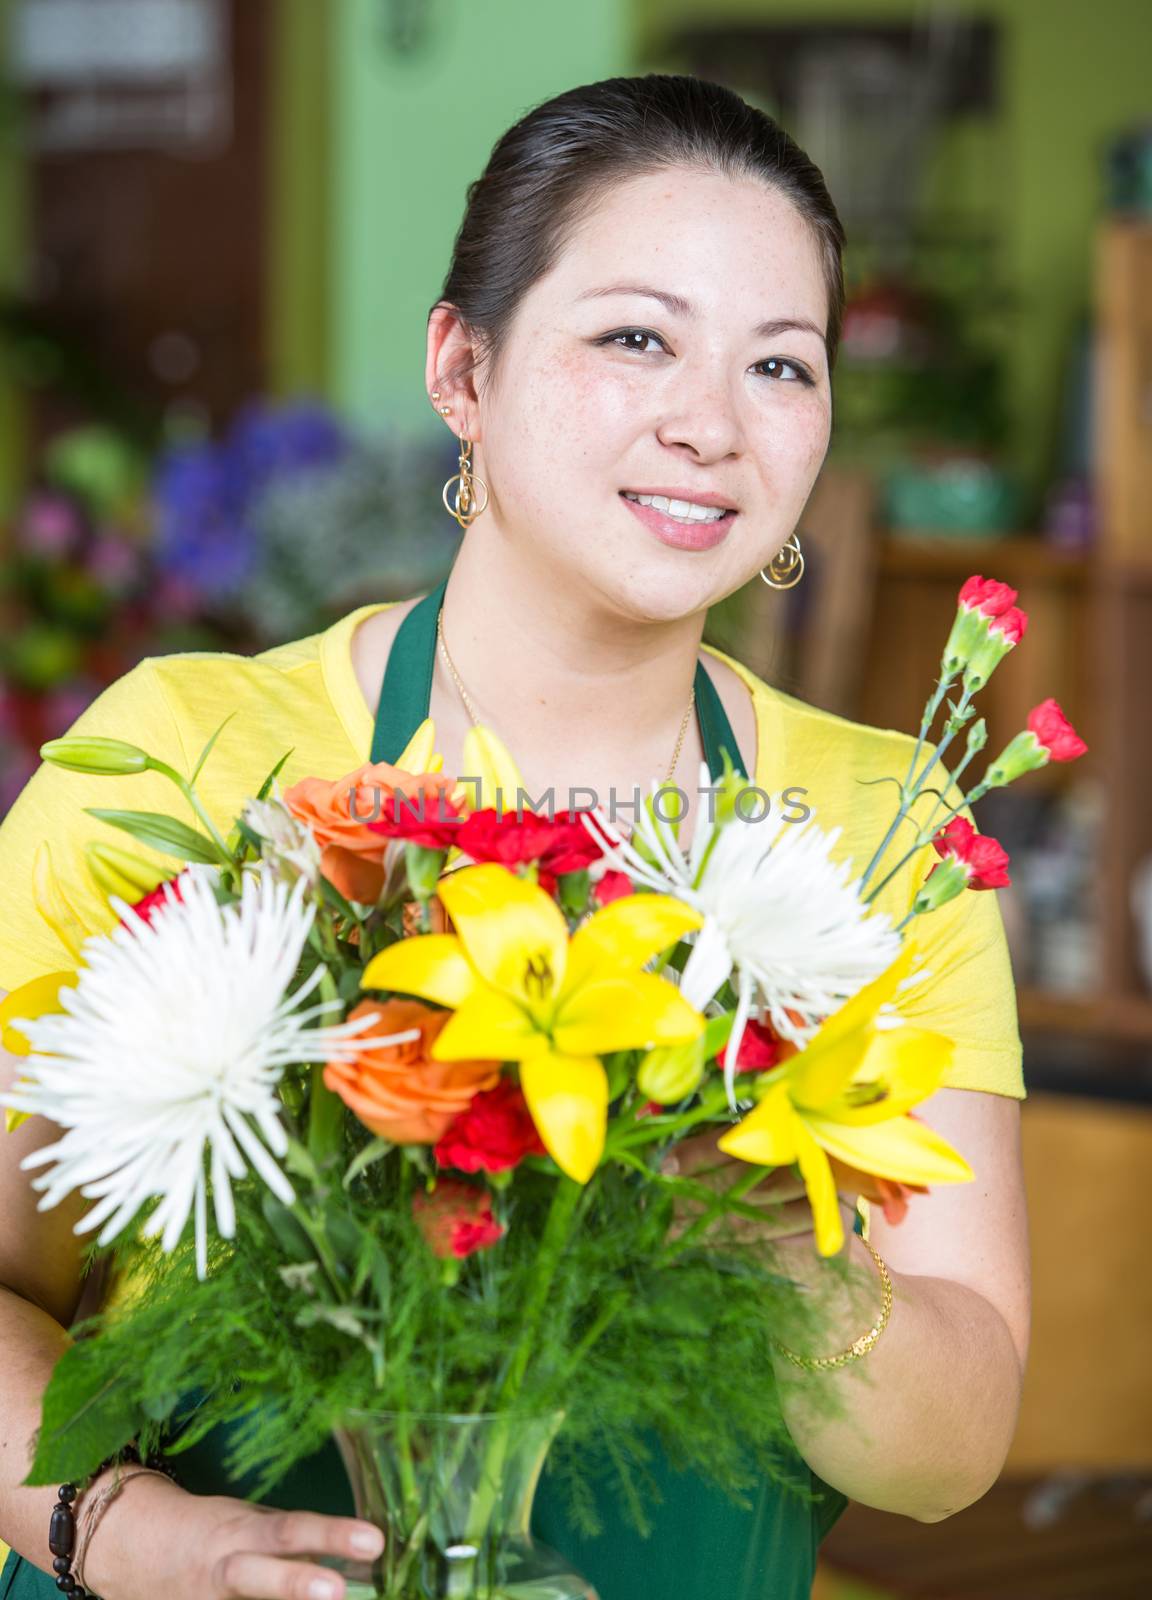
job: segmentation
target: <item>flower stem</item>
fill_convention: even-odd
[[[584,1189],[568,1177],[561,1177],[558,1181],[541,1241],[532,1288],[526,1302],[520,1338],[513,1352],[500,1392],[501,1409],[509,1409],[518,1397],[536,1341],[540,1321],[566,1244],[571,1222]]]

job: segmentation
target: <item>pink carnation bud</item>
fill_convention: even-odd
[[[979,575],[972,575],[959,590],[958,604],[972,610],[977,610],[987,617],[999,617],[1015,606],[1017,591],[1009,586],[994,579],[986,579]]]
[[[966,878],[968,887],[974,889],[990,889],[1008,886],[1011,881],[1007,872],[1009,856],[995,838],[979,834],[973,825],[964,818],[957,815],[933,837],[932,844],[941,857],[959,866]]]
[[[1029,713],[1026,726],[1048,753],[1049,759],[1053,761],[1071,761],[1086,753],[1087,746],[1067,720],[1056,700],[1050,697],[1042,702]]]
[[[995,615],[989,626],[989,632],[1002,635],[1006,643],[1013,646],[1019,643],[1025,634],[1028,622],[1028,615],[1022,610],[1014,606]]]

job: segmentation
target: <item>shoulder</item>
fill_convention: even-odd
[[[865,723],[819,708],[768,683],[734,657],[706,645],[707,666],[731,716],[733,703],[740,707],[748,733],[747,748],[757,748],[757,782],[771,793],[789,786],[819,786],[825,805],[838,810],[850,795],[857,803],[863,799],[858,790],[860,782],[882,777],[904,777],[916,748],[916,738],[906,732]],[[884,793],[884,803],[890,806],[895,791],[890,786]],[[740,739],[741,730],[733,716],[733,725]]]

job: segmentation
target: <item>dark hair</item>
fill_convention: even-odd
[[[500,137],[481,176],[468,187],[466,208],[439,301],[457,308],[480,348],[477,357],[456,379],[478,365],[495,368],[521,297],[553,266],[578,222],[615,182],[677,165],[687,165],[734,177],[758,177],[787,197],[813,230],[820,250],[829,305],[826,342],[829,369],[834,365],[844,315],[843,228],[819,170],[778,123],[725,86],[688,76],[651,74],[613,78],[571,89],[534,107]]]

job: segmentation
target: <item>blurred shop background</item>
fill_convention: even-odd
[[[721,80],[780,118],[823,169],[849,232],[849,314],[835,388],[835,444],[800,527],[809,576],[785,598],[756,582],[712,615],[710,638],[789,691],[849,717],[912,731],[964,578],[978,572],[1016,585],[1035,630],[982,696],[994,749],[1051,693],[1088,741],[1091,754],[982,801],[979,819],[1012,853],[1014,883],[1000,893],[1019,990],[1030,1094],[1023,1116],[1035,1279],[1033,1346],[1021,1425],[1003,1481],[974,1508],[932,1527],[851,1507],[824,1547],[818,1599],[1108,1600],[1152,1594],[1152,1276],[1147,1259],[1152,1141],[1152,9],[1147,0],[1005,0],[933,5],[896,0],[5,0],[0,20],[0,816],[36,766],[39,744],[65,730],[101,687],[146,655],[197,648],[252,651],[317,630],[360,603],[421,592],[446,571],[460,535],[439,500],[456,455],[423,390],[424,331],[470,182],[498,134],[528,106],[567,87],[618,73],[673,69]]]

